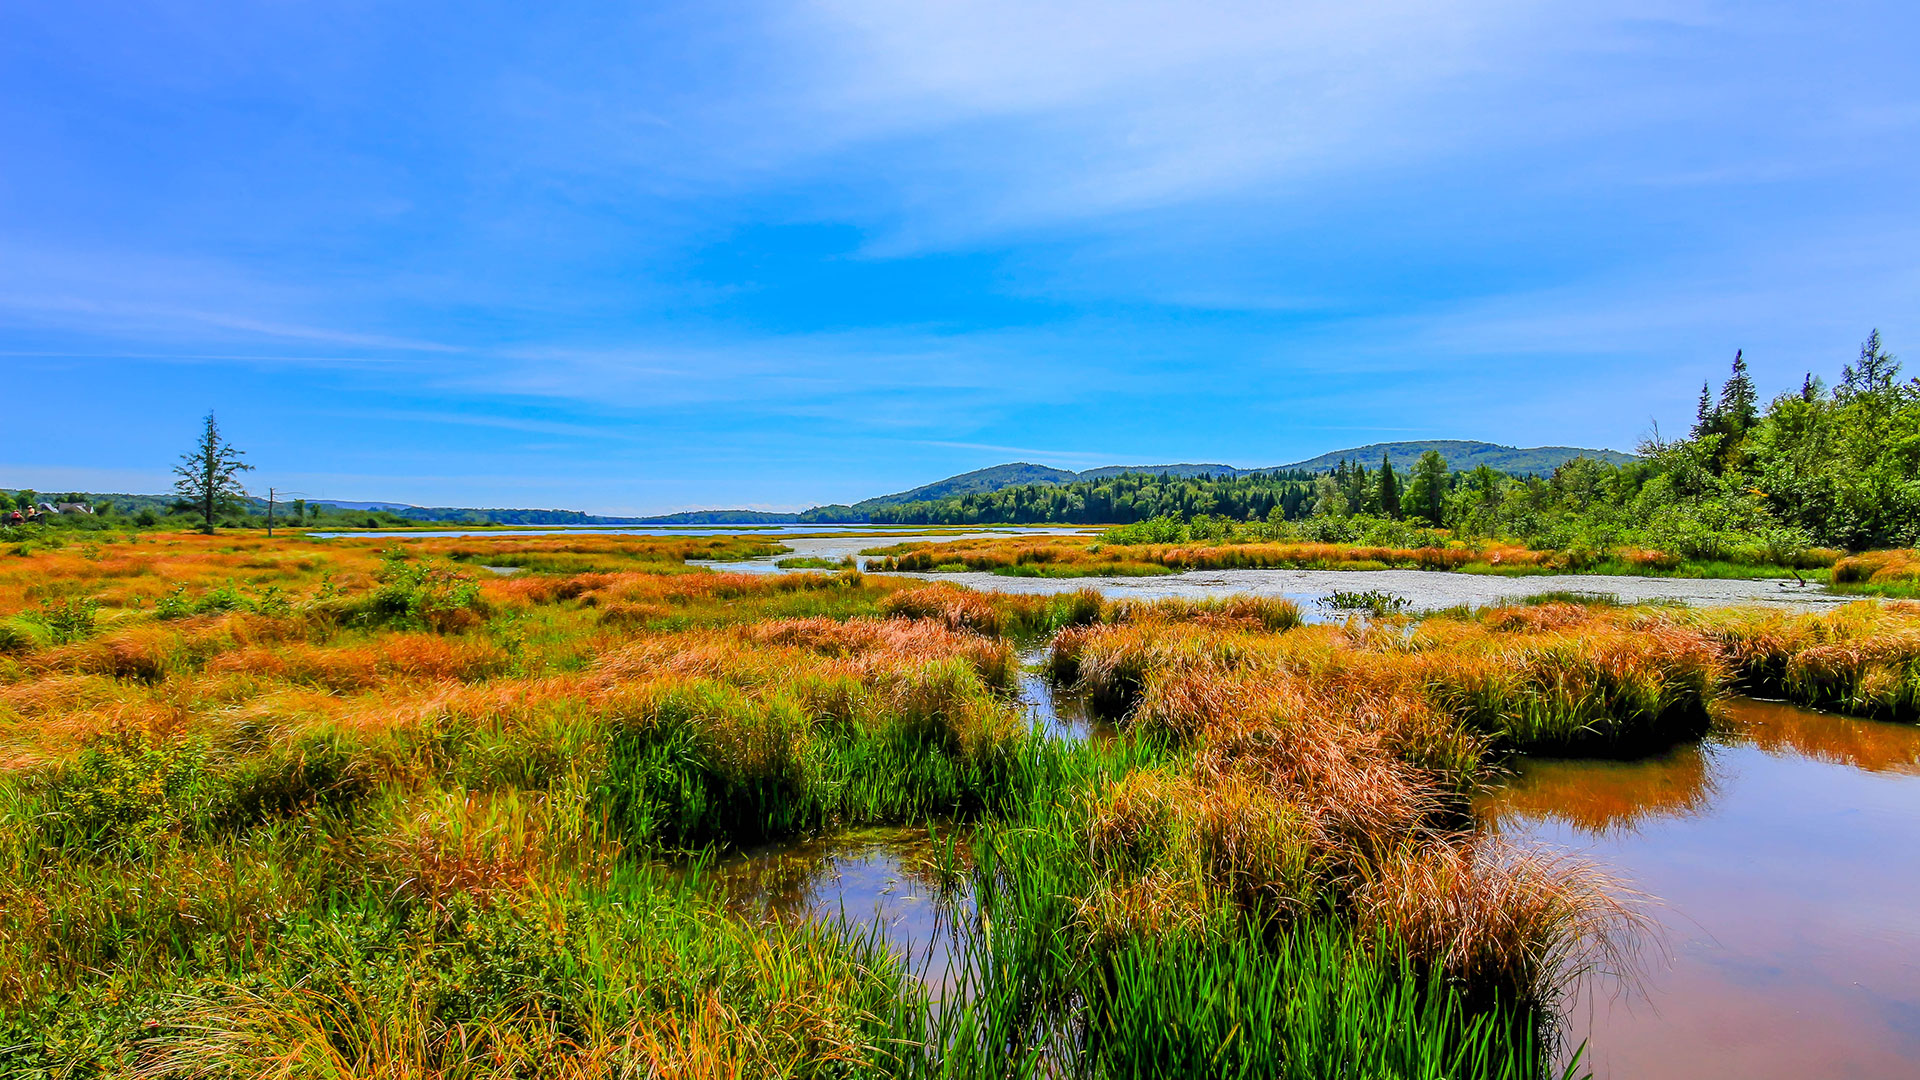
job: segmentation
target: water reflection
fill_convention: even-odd
[[[1506,821],[1555,821],[1592,836],[1636,828],[1650,818],[1681,817],[1710,811],[1721,783],[1720,774],[1738,763],[1725,760],[1730,750],[1757,750],[1778,758],[1803,758],[1869,772],[1920,775],[1920,731],[1910,727],[1811,711],[1783,702],[1738,698],[1723,702],[1718,715],[1723,729],[1707,742],[1677,747],[1666,753],[1631,761],[1524,759],[1512,779],[1480,805],[1482,819],[1495,827]]]
[[[1653,759],[1630,761],[1571,761],[1549,760],[1524,762],[1508,786],[1482,802],[1482,819],[1497,828],[1516,821],[1522,829],[1531,821],[1546,820],[1560,822],[1586,834],[1602,835],[1615,830],[1632,830],[1648,818],[1686,816],[1706,809],[1716,789],[1716,782],[1709,764],[1710,748],[1690,744]]]
[[[812,838],[762,846],[722,858],[707,872],[734,911],[748,918],[780,920],[843,919],[855,935],[875,930],[884,943],[936,992],[953,982],[954,919],[966,917],[972,910],[963,879],[949,880],[940,867],[966,865],[966,851],[960,834],[946,829],[935,834],[923,827],[853,829]]]
[[[1651,908],[1671,959],[1648,970],[1634,995],[1602,982],[1580,985],[1565,1009],[1567,1045],[1587,1044],[1586,1065],[1603,1078],[1782,1080],[1813,1076],[1908,1077],[1920,1075],[1920,865],[1912,844],[1920,818],[1920,728],[1819,714],[1777,703],[1734,700],[1715,739],[1636,762],[1533,760],[1478,805],[1483,823],[1514,838],[1579,850],[1661,902]],[[963,836],[920,829],[866,829],[754,850],[723,859],[710,871],[736,910],[753,919],[846,919],[856,933],[870,926],[939,993],[956,987],[954,920],[972,918]],[[1099,734],[1076,702],[1030,669],[1021,692],[1043,730],[1068,738]],[[940,867],[962,869],[951,882]]]
[[[1785,756],[1801,756],[1870,772],[1920,775],[1920,730],[1910,726],[1856,719],[1808,710],[1783,702],[1737,699],[1727,703],[1725,716],[1736,738],[1767,752]]]
[[[936,993],[956,985],[954,920],[970,918],[973,910],[964,872],[951,879],[941,867],[964,869],[969,861],[963,833],[951,828],[931,832],[923,827],[856,829],[767,845],[724,856],[705,871],[734,911],[748,918],[782,920],[843,919],[853,934],[874,930]],[[1024,654],[1015,696],[1045,737],[1071,740],[1109,737],[1112,725],[1094,721],[1082,695],[1052,685],[1041,665],[1043,650]]]
[[[1920,728],[1823,715],[1776,702],[1729,702],[1724,733],[1708,743],[1637,762],[1533,761],[1524,763],[1510,785],[1480,801],[1482,821],[1510,836],[1579,850],[1661,901],[1653,909],[1672,959],[1648,973],[1640,994],[1624,995],[1602,985],[1584,985],[1566,1013],[1572,1042],[1588,1039],[1588,1063],[1600,1077],[1692,1078],[1907,1077],[1920,1075],[1920,865],[1912,844],[1920,819]]]
[[[1045,649],[1022,654],[1020,675],[1015,689],[1016,697],[1044,736],[1069,741],[1111,738],[1116,730],[1110,722],[1096,719],[1085,695],[1070,688],[1056,685],[1044,671]]]

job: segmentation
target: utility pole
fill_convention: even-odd
[[[269,492],[269,501],[267,513],[267,534],[268,538],[272,538],[274,525],[274,513],[275,491],[270,485]]]

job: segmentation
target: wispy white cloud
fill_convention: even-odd
[[[1512,0],[1177,4],[1096,0],[893,3],[882,0],[835,0],[806,7],[791,31],[807,45],[806,123],[783,123],[822,141],[815,153],[873,146],[897,215],[870,250],[887,255],[965,242],[972,238],[1196,202],[1255,189],[1280,198],[1367,170],[1408,168],[1519,144],[1551,144],[1605,128],[1627,128],[1675,115],[1672,94],[1604,79],[1570,80],[1564,72],[1595,73],[1597,56],[1659,55],[1663,31],[1718,24],[1738,13],[1707,0],[1568,5]]]
[[[0,240],[0,327],[60,330],[96,340],[175,340],[197,345],[228,341],[299,343],[365,350],[355,357],[313,356],[296,358],[309,364],[374,362],[400,355],[457,353],[457,346],[412,335],[386,333],[314,319],[324,299],[312,285],[284,272],[270,276],[221,258],[176,255],[135,249],[107,250]],[[187,348],[174,356],[212,355],[207,350]]]

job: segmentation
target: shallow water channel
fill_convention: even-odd
[[[944,886],[939,869],[946,846],[959,840],[958,834],[933,834],[923,827],[853,829],[826,836],[760,846],[720,859],[708,873],[734,910],[749,918],[844,920],[850,934],[878,933],[880,940],[932,989],[939,992],[954,978],[953,919],[966,915],[970,906],[963,893]]]
[[[1569,1046],[1586,1042],[1585,1067],[1602,1079],[1920,1077],[1920,755],[1920,728],[1822,714],[1775,702],[1736,699],[1726,704],[1727,731],[1636,762],[1533,759],[1476,806],[1481,826],[1513,840],[1563,849],[1597,863],[1640,894],[1656,929],[1645,942],[1636,978],[1592,978],[1569,1000],[1565,1020]],[[741,853],[720,862],[714,872],[738,908],[764,917],[845,919],[857,929],[872,927],[937,990],[950,985],[951,917],[967,917],[965,894],[943,889],[934,868],[945,840],[918,828],[855,831]],[[1030,669],[1020,693],[1042,729],[1065,739],[1105,735],[1074,695],[1055,690]]]
[[[1710,579],[1561,574],[1512,577],[1443,571],[1234,569],[1199,570],[1153,576],[1054,578],[1005,576],[987,572],[921,573],[899,575],[954,583],[986,591],[1022,594],[1051,594],[1091,588],[1113,598],[1209,597],[1240,594],[1288,598],[1310,612],[1318,601],[1335,592],[1379,591],[1406,599],[1411,610],[1426,611],[1463,605],[1484,606],[1552,592],[1600,593],[1624,602],[1665,601],[1697,606],[1748,604],[1815,610],[1858,598],[1830,593],[1824,586],[1785,579]],[[979,536],[1072,534],[1071,528],[1006,527],[977,533],[781,536],[778,541],[794,550],[777,556],[708,565],[717,570],[756,573],[782,572],[779,561],[797,558],[837,560],[850,557],[864,570],[871,559],[858,552],[896,543],[919,541],[943,542]]]

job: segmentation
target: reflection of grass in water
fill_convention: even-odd
[[[342,623],[339,612],[382,588],[376,542],[269,545],[221,536],[17,558],[0,568],[0,612],[70,595],[100,599],[100,623],[84,641],[14,643],[0,661],[0,733],[16,763],[0,787],[0,1045],[54,1046],[50,1024],[93,1033],[103,1054],[141,1051],[145,1016],[167,1023],[166,1043],[216,1069],[301,1046],[391,1061],[419,1076],[591,1071],[623,1054],[666,1073],[730,1063],[741,1076],[848,1070],[926,1034],[919,1020],[874,1023],[914,1004],[914,987],[790,922],[740,919],[715,898],[610,886],[670,849],[798,836],[847,824],[1000,819],[1001,860],[969,881],[1009,893],[980,931],[997,964],[971,1041],[940,1027],[935,1050],[991,1046],[976,1074],[1001,1076],[1034,1017],[1084,1025],[1115,1074],[1180,1073],[1213,1061],[1261,1075],[1393,1061],[1420,1075],[1498,1072],[1421,1067],[1475,1023],[1501,1059],[1533,1045],[1472,1008],[1552,989],[1539,957],[1579,937],[1583,878],[1466,846],[1436,809],[1481,773],[1492,738],[1522,742],[1630,714],[1649,730],[1686,726],[1706,637],[1657,615],[1550,606],[1378,634],[1367,626],[1306,628],[1284,601],[1111,605],[1093,593],[1015,598],[851,574],[761,577],[696,571],[518,575],[474,582],[485,612],[426,630]],[[1068,627],[1053,655],[1130,708],[1138,738],[1066,746],[1037,740],[1008,698],[1015,636]],[[163,618],[137,601],[232,580],[247,590],[283,585],[286,608]],[[834,854],[773,864],[767,893],[796,901],[823,872],[873,864]],[[789,1059],[788,1032],[846,1032],[848,1044]],[[446,1062],[495,1055],[509,1064],[461,1073]],[[220,1048],[181,1032],[237,1032]],[[597,555],[627,540],[568,540]],[[407,549],[452,554],[434,539]]]
[[[1511,783],[1480,800],[1481,817],[1497,824],[1511,817],[1559,821],[1596,836],[1630,831],[1649,819],[1688,816],[1707,810],[1719,788],[1711,770],[1711,753],[1698,746],[1688,746],[1652,759],[1631,762],[1544,760],[1527,761]]]
[[[848,830],[781,844],[723,858],[703,872],[721,887],[731,906],[748,914],[763,914],[781,918],[806,918],[821,914],[823,893],[832,891],[846,869],[862,865],[886,866],[888,878],[913,885],[925,896],[938,896],[952,881],[941,869],[941,858],[948,841],[921,827],[877,827]],[[842,896],[849,916],[863,917],[887,894],[878,890],[870,895]]]
[[[1496,824],[1511,817],[1560,821],[1597,836],[1630,830],[1651,819],[1688,816],[1706,811],[1720,790],[1713,772],[1714,749],[1710,745],[1682,747],[1666,754],[1634,761],[1528,760],[1510,783],[1480,800],[1481,817]],[[1786,703],[1737,698],[1721,702],[1715,709],[1722,724],[1714,741],[1751,746],[1776,756],[1799,756],[1867,771],[1920,775],[1920,730],[1908,726],[1815,712]]]
[[[1493,844],[1463,843],[1392,855],[1347,884],[1353,919],[1323,917],[1316,880],[1338,867],[1299,860],[1301,835],[1318,809],[1296,805],[1276,814],[1255,795],[1256,779],[1208,775],[1204,762],[1161,761],[1143,740],[1121,739],[1065,758],[1001,819],[984,824],[974,838],[976,898],[982,914],[960,943],[987,962],[967,962],[964,1018],[987,1025],[985,1042],[1001,1051],[1033,1047],[1036,1033],[1068,1032],[1051,1052],[1097,1076],[1538,1076],[1542,1045],[1530,1010],[1514,1011],[1512,991],[1531,978],[1508,964],[1567,975],[1605,958],[1607,932],[1577,891],[1598,879]],[[1095,798],[1073,797],[1092,781]]]
[[[1873,772],[1920,774],[1920,729],[1898,724],[1819,713],[1785,703],[1740,699],[1726,703],[1725,714],[1738,737],[1769,753],[1780,755],[1795,754]]]
[[[1813,615],[1796,616],[1739,611],[1701,613],[1698,621],[1721,638],[1743,681],[1756,692],[1783,697],[1803,705],[1880,719],[1909,721],[1920,718],[1920,603],[1859,601]]]

